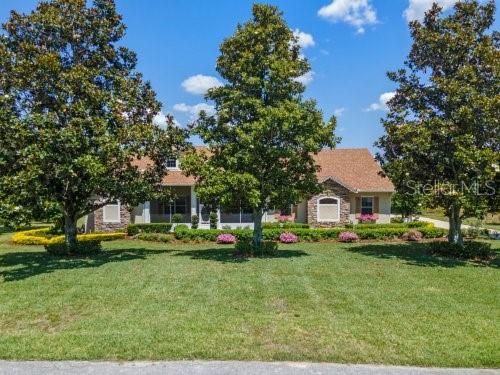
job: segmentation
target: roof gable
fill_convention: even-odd
[[[354,192],[394,192],[394,186],[388,178],[383,176],[380,166],[371,154],[367,148],[360,148],[358,149],[325,149],[319,152],[314,158],[321,171],[317,172],[318,181],[323,182],[330,179]]]

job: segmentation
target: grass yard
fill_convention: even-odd
[[[283,246],[279,257],[264,259],[240,259],[232,257],[229,248],[211,244],[185,245],[159,244],[127,240],[106,243],[106,252],[93,259],[60,259],[47,256],[40,247],[12,246],[7,241],[10,234],[1,234],[0,242],[0,359],[106,359],[110,360],[205,359],[275,360],[397,364],[431,366],[484,367],[500,367],[500,263],[480,265],[423,256],[423,244],[385,244],[381,243],[349,245],[333,243],[298,244]]]

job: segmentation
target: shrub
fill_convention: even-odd
[[[440,228],[430,227],[421,227],[423,228],[419,228],[419,230],[423,235],[423,237],[428,238],[441,238],[445,237],[448,233],[448,230]]]
[[[284,223],[291,222],[293,218],[292,217],[291,215],[286,215],[280,214],[277,218],[277,219],[279,223]]]
[[[357,215],[356,218],[360,224],[371,223],[375,223],[378,218],[378,215],[376,214],[360,214],[362,215]]]
[[[485,242],[473,241],[467,241],[462,245],[445,242],[434,242],[430,243],[430,250],[432,254],[447,257],[467,259],[476,259],[487,260],[492,258],[496,255],[491,249],[491,244]]]
[[[218,216],[217,212],[212,211],[211,213],[210,211],[209,217],[210,229],[217,229],[218,220]]]
[[[344,242],[355,242],[359,240],[359,238],[357,234],[353,232],[349,232],[347,231],[345,232],[341,232],[338,236],[339,241]]]
[[[93,233],[78,235],[77,238],[80,241],[94,241],[92,240],[101,241],[111,241],[125,238],[126,234],[127,233],[121,232],[113,232],[111,233]]]
[[[12,238],[12,242],[15,244],[30,245],[38,245],[45,246],[49,244],[62,243],[64,242],[64,235],[60,235],[51,234],[51,228],[43,228],[41,229],[37,229],[19,232],[15,233]],[[79,242],[90,241],[110,241],[124,238],[126,234],[122,232],[115,232],[111,233],[94,233],[78,235],[77,238]]]
[[[408,241],[418,241],[422,240],[423,236],[423,235],[420,231],[413,229],[403,234],[402,239]]]
[[[193,229],[197,229],[199,224],[199,216],[197,215],[192,215],[191,218],[191,228]]]
[[[139,233],[135,238],[139,240],[147,241],[162,242],[170,242],[174,240],[174,238],[172,234],[159,233]]]
[[[177,213],[173,215],[172,216],[172,223],[181,223],[184,219],[184,215],[180,214],[181,213]]]
[[[279,239],[281,243],[294,243],[298,242],[298,237],[294,234],[289,232],[285,232],[280,234]]]
[[[186,224],[177,224],[174,229],[174,232],[181,231],[188,231],[190,229],[188,225]]]
[[[46,245],[51,237],[54,237],[49,232],[51,228],[43,228],[41,229],[35,229],[24,231],[17,232],[13,235],[11,240],[14,244],[27,245]]]
[[[238,241],[245,240],[251,240],[252,236],[252,231],[247,229],[222,230],[212,229],[195,229],[177,230],[177,227],[175,233],[175,238],[179,240],[186,241],[217,241],[217,236],[224,233],[231,234],[236,237]]]
[[[77,243],[76,248],[70,251],[65,242],[58,237],[50,240],[45,246],[46,251],[50,254],[57,256],[72,255],[83,256],[94,255],[98,253],[102,250],[101,241],[93,239],[79,239]]]
[[[276,255],[278,249],[278,245],[276,241],[262,241],[260,246],[255,247],[251,240],[246,240],[237,242],[235,248],[238,254],[245,256],[271,256]]]
[[[236,238],[234,235],[227,233],[222,233],[217,236],[216,241],[219,244],[232,244],[236,243]]]
[[[302,223],[286,222],[274,222],[270,223],[263,223],[262,225],[263,229],[274,229],[278,228],[289,229],[308,229],[310,226],[307,224]]]
[[[423,222],[417,221],[419,222],[399,223],[376,224],[371,223],[355,224],[357,225],[351,224],[347,224],[343,227],[350,229],[358,228],[367,229],[372,229],[395,228],[404,228],[409,229],[414,228],[431,227],[435,226],[431,223],[427,222]]]
[[[127,232],[129,236],[134,236],[140,233],[169,233],[172,228],[172,223],[146,223],[144,224],[129,224],[127,228]]]

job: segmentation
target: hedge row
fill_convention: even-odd
[[[433,227],[433,224],[428,222],[416,221],[417,222],[402,223],[398,223],[376,224],[349,224],[345,225],[345,228],[354,229],[352,228],[361,229],[370,229],[393,228],[397,228],[416,229],[426,227]]]
[[[240,241],[252,239],[252,230],[248,229],[234,229],[230,230],[208,229],[187,229],[183,228],[179,229],[176,228],[174,235],[177,240],[202,241],[216,241],[217,235],[224,233],[231,234],[237,237]],[[264,230],[264,234],[267,230]]]
[[[346,228],[317,229],[306,229],[302,228],[292,229],[263,229],[263,236],[264,240],[277,241],[282,233],[287,232],[295,234],[301,241],[316,241],[332,239],[337,239],[339,234],[346,231]],[[245,240],[251,240],[253,231],[244,229],[230,230],[223,230],[185,229],[175,231],[175,238],[179,240],[208,241],[215,241],[219,234],[226,233],[236,236],[240,241]],[[408,227],[392,228],[388,227],[375,229],[367,228],[361,229],[358,225],[356,228],[351,231],[357,234],[359,238],[363,240],[374,239],[380,240],[385,239],[399,238],[408,231]],[[438,238],[443,237],[447,234],[446,230],[427,225],[418,229],[422,234],[424,238]]]
[[[56,235],[50,234],[51,228],[45,228],[41,229],[37,229],[19,232],[16,232],[12,237],[12,241],[14,244],[27,245],[39,245],[44,246],[64,243],[65,238],[64,235]],[[77,239],[79,242],[90,241],[110,241],[124,238],[127,233],[94,233],[77,235]]]
[[[172,223],[148,223],[146,224],[131,224],[127,226],[127,232],[129,236],[134,236],[140,233],[167,233],[171,232],[172,227]]]
[[[306,228],[310,228],[309,224],[302,223],[288,222],[282,223],[278,222],[275,222],[271,223],[262,223],[263,230],[264,229],[273,229],[278,228],[291,229]]]
[[[173,234],[157,233],[139,233],[135,238],[139,240],[147,241],[162,242],[170,242],[175,238],[171,235]]]

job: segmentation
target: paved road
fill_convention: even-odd
[[[484,369],[447,369],[425,368],[390,366],[354,365],[284,362],[251,362],[229,361],[184,361],[162,362],[81,362],[77,361],[49,362],[32,361],[28,362],[20,362],[0,361],[0,375],[60,375],[64,374],[79,375],[112,375],[116,374],[125,375],[137,374],[144,375],[176,374],[183,375],[193,374],[198,375],[311,375],[333,374],[338,375],[450,375],[454,374],[467,375],[500,375],[500,370]]]
[[[419,220],[422,221],[430,222],[434,224],[434,226],[438,228],[449,229],[449,223],[445,221],[433,219],[425,217],[419,217]],[[500,232],[496,230],[492,229],[488,229],[489,234],[490,232],[490,237],[494,239],[500,239]],[[473,226],[462,224],[462,229],[467,229],[474,228]]]

